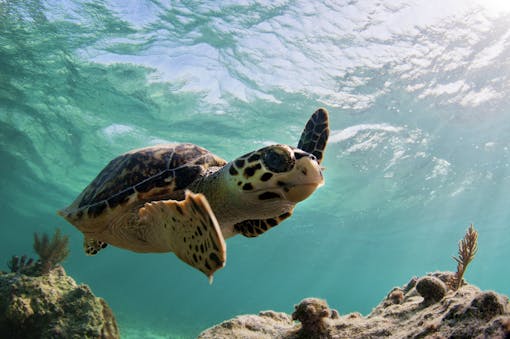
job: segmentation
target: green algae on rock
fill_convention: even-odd
[[[0,337],[5,338],[120,338],[116,320],[111,309],[103,299],[95,296],[87,285],[78,285],[71,277],[67,276],[62,266],[58,265],[46,274],[38,276],[30,276],[22,274],[0,272]]]

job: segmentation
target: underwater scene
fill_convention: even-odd
[[[56,248],[65,240],[69,248],[60,247],[65,274],[90,288],[79,292],[104,298],[116,318],[121,338],[196,338],[202,331],[235,316],[267,310],[290,313],[302,298],[320,297],[341,314],[352,312],[368,314],[393,287],[433,271],[456,271],[457,244],[472,224],[478,233],[478,251],[464,278],[481,289],[510,295],[510,3],[502,0],[290,1],[29,0],[21,1],[0,0],[0,247],[1,271],[17,271],[28,262],[11,261],[12,255],[42,256],[33,242]],[[209,262],[197,264],[169,252],[169,248],[118,240],[125,246],[89,239],[84,249],[84,233],[97,226],[90,219],[81,231],[60,215],[114,158],[131,150],[151,146],[156,155],[162,144],[194,143],[217,157],[211,171],[244,173],[243,188],[246,192],[266,183],[262,176],[252,180],[243,165],[229,163],[246,154],[274,144],[283,144],[296,162],[321,177],[308,192],[293,194],[295,208],[277,206],[281,214],[273,216],[266,207],[232,195],[236,185],[220,180],[192,186],[191,174],[206,167],[181,156],[181,170],[165,180],[182,188],[203,187],[204,195],[172,208],[187,208],[214,233],[224,220],[234,219],[231,237],[210,238],[209,247],[220,247]],[[138,183],[140,168],[157,166],[142,159],[143,166],[123,163],[111,177],[130,176],[123,192]],[[261,153],[252,159],[273,179],[292,170],[271,165],[273,154]],[[98,208],[97,201],[82,195],[85,218],[99,218],[114,212],[113,206]],[[329,123],[329,140],[302,140],[302,134],[324,131]],[[104,179],[94,183],[107,200],[114,190]],[[148,191],[143,202],[159,201],[167,193]],[[245,223],[234,227],[240,219],[266,219],[264,226]],[[208,280],[212,263],[219,263],[211,285]],[[275,197],[264,191],[258,199],[274,201]],[[126,247],[149,249],[140,254]],[[161,221],[154,206],[153,220]],[[141,199],[126,193],[123,199]]]

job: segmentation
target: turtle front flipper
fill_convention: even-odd
[[[314,112],[308,121],[302,133],[297,147],[306,152],[314,155],[317,159],[319,164],[321,163],[329,135],[329,112],[324,108],[320,108]]]
[[[226,245],[217,220],[204,194],[196,194],[186,189],[185,199],[181,201],[171,200],[158,201],[147,203],[139,210],[140,221],[151,226],[161,240],[167,241],[172,251],[182,260],[207,275],[212,283],[213,273],[224,266],[226,261]]]
[[[234,230],[238,232],[247,237],[256,237],[264,233],[284,220],[291,216],[293,211],[290,211],[273,218],[258,220],[246,220],[235,225],[234,226]]]

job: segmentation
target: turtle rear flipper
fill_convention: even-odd
[[[206,198],[203,194],[196,194],[186,189],[185,199],[181,201],[171,200],[158,201],[147,203],[139,210],[140,220],[141,222],[152,226],[157,235],[169,243],[172,251],[182,260],[207,275],[211,281],[215,271],[223,267],[226,261],[226,245],[218,223],[212,211]]]
[[[302,133],[297,147],[302,150],[310,154],[312,154],[316,157],[319,164],[321,163],[329,135],[329,125],[328,112],[325,108],[320,108],[314,112],[308,121]]]
[[[84,241],[84,245],[83,243],[85,253],[88,255],[93,256],[91,255],[96,255],[99,251],[107,246],[107,243],[85,236]]]

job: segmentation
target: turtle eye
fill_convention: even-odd
[[[286,172],[292,169],[296,160],[289,154],[289,152],[282,148],[270,148],[264,153],[262,158],[264,163],[265,167],[270,170],[277,173]]]

